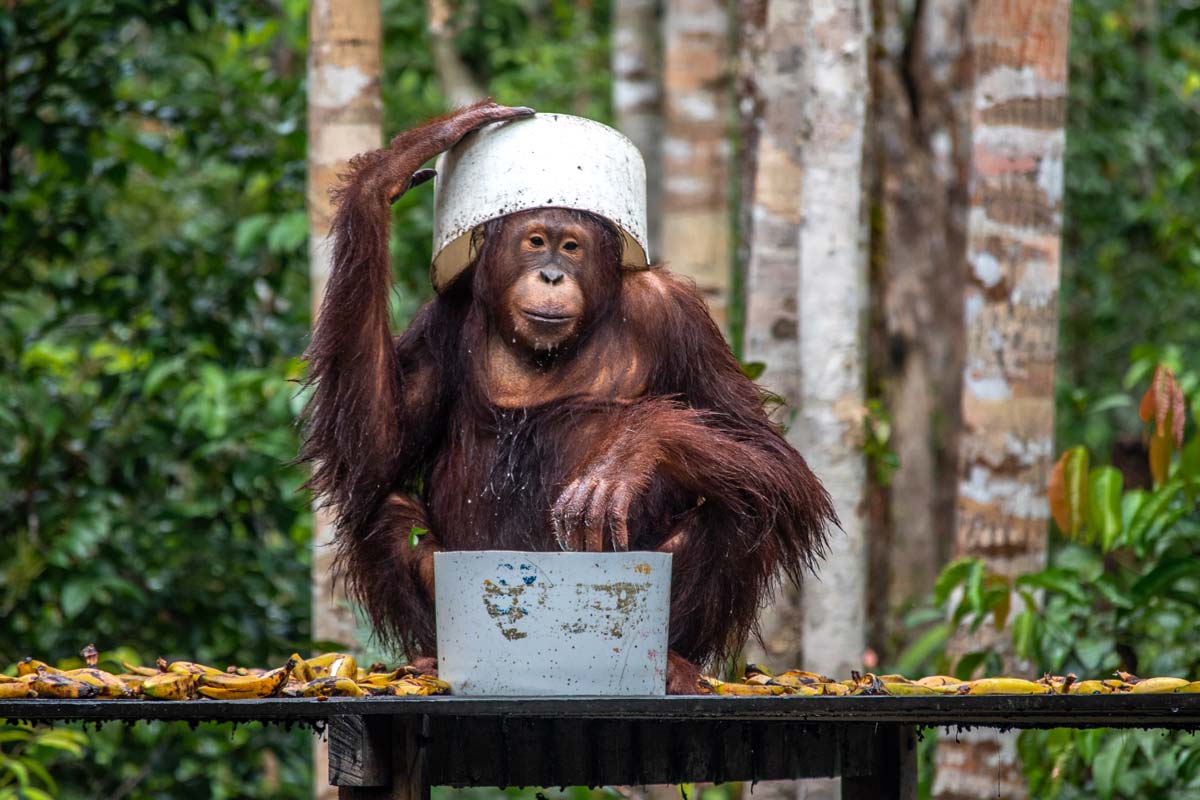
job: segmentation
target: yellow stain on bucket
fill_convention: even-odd
[[[647,563],[640,563],[634,567],[634,571],[644,575],[649,575],[651,572],[651,566]]]

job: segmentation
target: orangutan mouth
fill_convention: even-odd
[[[574,315],[566,314],[559,312],[545,310],[537,311],[533,311],[526,309],[522,309],[522,313],[533,321],[545,324],[560,324],[574,320]]]

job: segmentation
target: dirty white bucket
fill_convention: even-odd
[[[486,221],[515,212],[543,207],[558,207],[589,211],[610,220],[622,231],[624,242],[623,263],[632,266],[646,266],[648,255],[646,227],[646,179],[643,158],[634,143],[613,128],[591,120],[564,114],[542,114],[489,125],[468,135],[439,158],[436,166],[433,256],[430,279],[439,292],[474,259],[471,231]]]
[[[671,566],[670,554],[643,552],[601,553],[538,553],[507,551],[454,551],[435,554],[435,586],[439,676],[452,684],[454,694],[514,696],[543,695],[661,695],[665,693]]]

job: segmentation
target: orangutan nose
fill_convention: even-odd
[[[551,285],[557,285],[563,280],[564,274],[559,270],[551,268],[544,268],[539,270],[539,275],[543,281]]]

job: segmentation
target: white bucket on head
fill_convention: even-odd
[[[609,220],[623,232],[625,265],[644,266],[649,262],[646,228],[646,182],[644,162],[634,143],[615,129],[585,118],[559,114],[537,114],[531,117],[491,124],[469,134],[439,158],[436,166],[433,256],[430,275],[435,289],[440,291],[474,259],[472,233],[481,223],[515,212],[545,207],[561,207],[591,212]]]
[[[645,552],[587,553],[492,551],[455,551],[435,553],[435,589],[439,677],[451,683],[453,694],[470,696],[589,695],[665,695],[671,568],[671,554]]]

